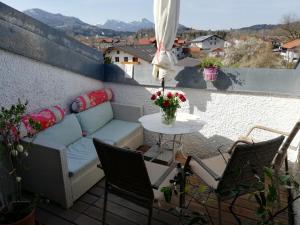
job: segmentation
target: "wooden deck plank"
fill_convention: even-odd
[[[110,225],[118,225],[122,224],[127,225],[132,225],[139,224],[130,221],[125,218],[119,216],[112,213],[108,211],[106,215],[106,223]],[[102,209],[94,206],[90,206],[85,212],[84,214],[98,221],[102,221]]]
[[[80,213],[71,209],[67,209],[69,210],[64,209],[57,205],[53,204],[43,204],[38,206],[46,212],[52,213],[58,217],[62,218],[67,221],[72,222],[77,219],[80,215]]]
[[[81,214],[80,217],[79,217],[75,220],[75,224],[78,225],[102,225],[102,222],[98,220],[96,220],[84,214]]]
[[[43,206],[37,210],[37,218],[42,225],[94,225],[98,225],[102,224],[102,215],[104,187],[105,182],[102,180],[93,187],[77,201],[71,209],[65,210],[55,205]],[[148,211],[145,209],[115,195],[109,193],[107,212],[107,225],[139,225],[147,224]],[[248,195],[240,196],[235,205],[235,211],[244,223],[247,221],[251,224],[256,224],[257,217],[255,214],[254,210],[257,206],[254,199],[249,199]],[[156,204],[153,210],[152,225],[174,225],[179,224],[179,217],[170,212],[165,208],[159,209]],[[209,196],[206,206],[209,215],[215,224],[218,224],[218,217],[217,200],[214,194]],[[237,224],[233,216],[229,210],[230,200],[222,203],[222,217],[223,225],[232,225]],[[188,211],[191,212],[201,212],[206,213],[205,208],[194,199],[190,203]],[[178,201],[178,197],[174,196],[171,204],[167,204],[167,208],[176,208]],[[278,217],[284,224],[288,224],[288,218],[287,211]],[[194,176],[191,180],[191,185],[198,185],[204,183],[198,178]],[[282,205],[285,205],[287,201],[287,194],[285,191],[281,191]],[[187,196],[187,199],[191,199],[191,196]],[[205,194],[202,198],[206,198]]]
[[[53,214],[46,211],[42,209],[37,209],[36,212],[37,218],[40,225],[74,225],[74,223],[69,222],[59,217],[58,217]]]

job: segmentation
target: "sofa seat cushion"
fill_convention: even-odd
[[[68,115],[59,123],[42,131],[35,136],[34,142],[43,143],[43,142],[48,143],[52,143],[52,142],[58,145],[60,145],[67,146],[76,141],[80,138],[82,137],[82,132],[81,127],[75,115],[73,114],[69,114],[71,115]]]
[[[84,132],[88,135],[89,135],[93,133],[97,130],[104,126],[106,124],[113,119],[113,113],[112,108],[110,102],[105,102],[101,104],[84,111],[77,114],[77,117],[79,121],[83,131]]]
[[[112,120],[101,128],[91,135],[90,134],[89,138],[96,138],[104,142],[108,143],[110,142],[117,146],[123,147],[127,147],[125,146],[120,146],[123,140],[129,137],[141,127],[140,123],[131,122],[119,120]]]
[[[98,158],[97,153],[92,140],[84,137],[79,139],[79,140],[72,144],[67,147],[67,156],[69,175],[71,176],[75,176],[89,167],[95,165],[99,162]]]

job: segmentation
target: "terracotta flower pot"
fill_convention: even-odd
[[[10,225],[35,225],[35,209],[33,209],[32,212],[22,219]]]
[[[3,225],[35,225],[35,209],[34,209],[30,212],[32,213],[30,213],[22,219],[20,219],[20,220],[13,223],[7,224],[0,224]]]
[[[215,81],[217,79],[218,69],[219,68],[214,67],[210,67],[208,68],[204,68],[203,74],[204,76],[204,80],[207,81]]]

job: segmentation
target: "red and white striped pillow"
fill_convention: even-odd
[[[77,113],[83,111],[107,101],[109,101],[111,100],[113,95],[111,89],[99,89],[101,90],[97,90],[89,92],[77,97],[73,102],[71,105],[71,111]]]

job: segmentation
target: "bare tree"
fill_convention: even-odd
[[[294,14],[287,14],[283,16],[281,28],[286,33],[288,38],[293,40],[296,39],[300,38],[300,19]]]

